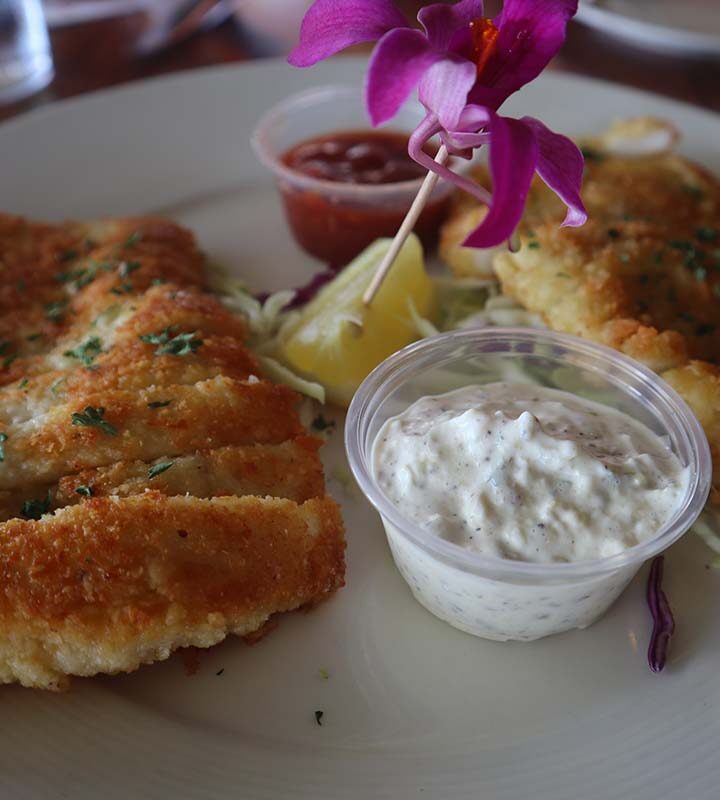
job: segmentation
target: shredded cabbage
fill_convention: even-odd
[[[285,310],[295,296],[295,290],[283,290],[272,294],[263,302],[252,296],[242,282],[230,276],[224,268],[211,262],[208,266],[209,285],[228,309],[243,316],[247,321],[250,334],[248,345],[256,354],[265,374],[270,380],[287,385],[300,393],[321,403],[325,404],[325,388],[318,383],[304,379],[278,360],[277,338],[281,327],[299,313]]]
[[[696,521],[693,527],[693,531],[702,538],[706,545],[717,554],[720,554],[720,511],[706,507]],[[720,567],[720,557],[715,557],[711,563],[712,567]]]

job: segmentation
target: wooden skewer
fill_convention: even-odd
[[[371,281],[362,298],[365,306],[369,306],[390,270],[401,248],[412,231],[440,176],[433,172],[428,172],[421,186],[388,251],[376,270]],[[434,160],[440,164],[444,164],[448,157],[448,151],[444,145],[439,148]]]

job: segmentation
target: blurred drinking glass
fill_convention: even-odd
[[[0,0],[0,103],[14,102],[42,89],[49,84],[53,76],[53,64],[47,29],[40,0]]]

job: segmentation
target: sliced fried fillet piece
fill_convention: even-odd
[[[680,230],[691,232],[717,218],[720,213],[720,185],[714,176],[696,164],[673,153],[639,157],[622,157],[592,149],[586,151],[582,196],[591,221],[606,229],[622,222],[641,222],[658,226],[666,240],[677,238]],[[462,243],[485,216],[486,208],[461,192],[440,234],[440,255],[454,273],[461,276],[491,279],[494,275],[487,252],[463,247]],[[519,232],[527,240],[531,238],[538,227],[546,225],[557,228],[565,216],[565,206],[540,179],[536,177],[531,186]],[[491,186],[487,168],[481,165],[473,171],[472,178],[483,186]]]
[[[190,386],[156,387],[135,392],[115,390],[85,396],[81,404],[71,401],[57,403],[48,412],[26,422],[6,427],[5,458],[0,464],[0,489],[12,489],[27,484],[52,483],[64,475],[120,461],[178,456],[196,450],[232,444],[279,443],[304,433],[295,408],[298,398],[292,390],[263,381],[235,381],[222,375]],[[102,418],[96,425],[73,424],[73,413],[84,414],[87,406]],[[168,398],[173,401],[167,406],[154,408],[151,404],[164,403]]]
[[[174,649],[186,646],[209,647],[232,633],[244,635],[259,629],[272,614],[320,601],[344,584],[344,541],[339,510],[333,501],[315,499],[299,505],[289,500],[249,497],[207,500],[150,493],[128,498],[98,498],[59,511],[38,521],[12,520],[3,524],[0,539],[0,681],[50,689],[66,687],[69,676],[132,671],[142,664],[167,658]]]
[[[74,329],[84,331],[103,308],[144,291],[156,281],[171,281],[187,287],[202,287],[204,282],[204,259],[188,231],[169,221],[147,218],[54,226],[0,214],[0,344],[4,358],[40,354]],[[17,368],[8,374],[6,369],[0,369],[0,382],[12,382],[19,373]]]
[[[256,360],[242,343],[231,337],[214,337],[204,340],[200,351],[180,357],[153,354],[154,348],[137,340],[119,344],[108,354],[97,358],[89,368],[75,368],[67,372],[60,370],[36,376],[4,389],[0,406],[0,426],[17,425],[46,414],[59,403],[73,402],[80,405],[89,397],[105,390],[118,389],[129,391],[164,386],[189,385],[221,375],[238,380],[243,380],[260,374],[260,368]],[[172,399],[173,392],[169,390],[168,399]]]
[[[303,436],[277,445],[232,446],[198,452],[173,459],[162,458],[152,462],[142,461],[120,462],[93,470],[88,470],[61,479],[54,500],[55,508],[83,501],[84,486],[91,491],[93,497],[112,496],[124,497],[139,494],[149,489],[157,490],[168,496],[186,494],[206,498],[228,495],[252,495],[282,497],[301,502],[324,494],[323,467],[317,452],[323,441],[314,437]],[[42,490],[34,496],[44,496]]]

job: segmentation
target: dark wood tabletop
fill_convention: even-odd
[[[215,64],[246,61],[251,58],[270,54],[265,50],[260,50],[236,20],[231,19],[213,30],[197,33],[185,41],[152,56],[138,57],[134,52],[134,46],[146,23],[142,13],[125,17],[54,29],[51,34],[56,73],[55,81],[45,91],[23,102],[10,106],[0,106],[0,120],[52,101],[151,76]],[[672,57],[633,49],[574,23],[570,27],[566,45],[550,68],[604,79],[670,96],[720,112],[720,63]]]

